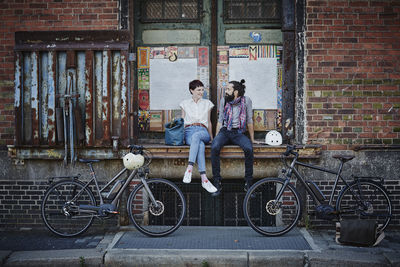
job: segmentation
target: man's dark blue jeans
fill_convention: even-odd
[[[212,168],[214,183],[217,183],[221,181],[220,170],[220,151],[225,145],[232,144],[240,146],[244,152],[245,156],[245,181],[251,183],[253,176],[253,162],[254,160],[252,143],[248,137],[242,133],[237,129],[227,130],[227,128],[223,127],[214,139],[211,146],[211,156]]]

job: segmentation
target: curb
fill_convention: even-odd
[[[103,258],[104,252],[99,251],[95,249],[67,249],[69,250],[35,251],[20,251],[11,253],[8,258],[4,264],[4,266],[14,266],[12,267],[21,266],[58,266],[62,267],[81,266],[103,266]]]

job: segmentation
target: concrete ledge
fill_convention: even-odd
[[[385,253],[383,254],[393,267],[400,267],[400,254],[398,253],[392,252],[390,253]]]
[[[104,265],[107,266],[117,267],[128,266],[143,266],[141,267],[150,266],[172,266],[176,267],[197,266],[248,266],[248,257],[247,252],[239,251],[224,251],[184,250],[150,250],[114,249],[108,252],[107,252],[104,258]]]
[[[31,159],[54,160],[62,160],[64,156],[64,148],[58,147],[50,147],[16,146],[8,145],[8,157],[15,159]],[[162,144],[141,144],[152,153],[154,159],[184,159],[188,158],[190,148],[188,145],[180,146],[170,146]],[[110,147],[98,147],[84,148],[76,147],[76,152],[79,158],[108,159],[120,159],[128,152],[128,148],[119,148],[118,150],[114,150]],[[273,146],[258,144],[253,144],[254,158],[257,159],[275,159],[280,158],[281,154],[286,150],[286,145],[277,146]],[[244,154],[239,146],[231,145],[227,145],[221,150],[220,157],[232,159],[236,158],[240,159],[244,159]],[[311,158],[309,159],[319,158],[321,154],[321,145],[304,145],[303,149],[299,149],[300,158]],[[211,158],[211,145],[206,145],[205,153],[207,158]]]
[[[297,266],[301,267],[305,266],[304,263],[304,259],[305,253],[301,252],[277,251],[258,251],[256,252],[249,252],[249,266],[256,267],[269,267],[267,266],[275,267],[273,266],[288,267]]]
[[[71,249],[69,250],[63,250],[41,251],[25,251],[15,252],[11,254],[4,265],[5,266],[25,266],[42,266],[40,267],[49,266],[60,266],[64,267],[79,266],[102,266],[104,252],[101,252],[95,249]]]
[[[7,258],[12,252],[13,251],[4,250],[0,250],[0,266],[2,266],[5,262]]]
[[[309,266],[317,267],[336,266],[340,267],[347,266],[390,266],[390,264],[384,256],[375,254],[367,253],[360,253],[352,251],[353,252],[327,250],[320,252],[307,252]]]

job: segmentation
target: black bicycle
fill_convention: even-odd
[[[354,156],[346,155],[338,155],[332,157],[340,161],[339,167],[337,171],[331,170],[314,165],[305,163],[298,161],[299,154],[296,150],[303,147],[288,145],[286,151],[282,155],[282,159],[286,167],[282,170],[285,175],[285,178],[265,178],[255,183],[248,191],[245,197],[243,206],[245,218],[250,226],[259,233],[268,236],[277,236],[285,234],[293,228],[301,217],[302,209],[300,197],[292,182],[294,177],[301,182],[315,203],[317,217],[329,220],[344,218],[353,219],[357,218],[362,219],[369,219],[376,220],[378,225],[377,232],[382,232],[389,224],[392,214],[392,206],[390,198],[387,192],[383,186],[383,179],[372,177],[360,177],[352,176],[352,181],[348,182],[351,179],[345,179],[341,174],[344,163],[354,158]],[[316,184],[312,181],[306,180],[298,170],[297,166],[301,166],[337,175],[328,200]],[[335,207],[333,205],[333,199],[338,187],[339,177],[344,185],[338,196]],[[285,161],[292,156],[290,165]]]
[[[182,224],[186,210],[186,204],[184,196],[180,189],[170,181],[163,179],[148,179],[150,159],[152,154],[141,146],[130,145],[130,153],[144,156],[144,162],[142,166],[133,170],[125,179],[120,176],[129,170],[124,168],[102,188],[100,188],[92,164],[100,161],[93,159],[79,159],[79,161],[88,164],[92,178],[86,183],[79,180],[79,176],[63,177],[54,177],[49,179],[50,185],[43,198],[41,205],[41,213],[44,223],[48,229],[59,236],[70,237],[79,235],[89,228],[95,218],[104,219],[119,214],[118,208],[122,194],[130,185],[135,176],[139,181],[130,194],[127,203],[128,214],[135,227],[144,234],[154,237],[161,237],[172,233]],[[91,188],[92,181],[100,202],[98,206]]]

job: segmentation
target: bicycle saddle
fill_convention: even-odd
[[[343,163],[351,160],[356,156],[350,155],[334,155],[333,158],[341,160]]]
[[[84,159],[80,158],[79,161],[79,162],[86,163],[95,163],[101,161],[98,159]]]

